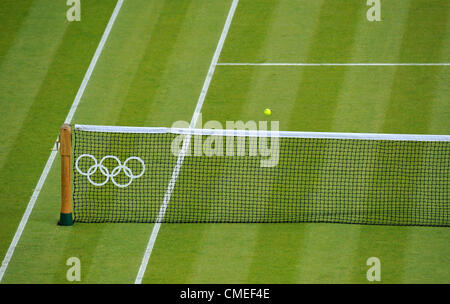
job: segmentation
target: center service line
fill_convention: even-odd
[[[185,156],[187,149],[189,146],[191,135],[187,135],[184,139],[182,148],[179,155],[170,181],[161,206],[156,222],[154,226],[146,249],[134,284],[141,284],[150,257],[160,228],[162,219],[163,219],[173,190]],[[190,128],[194,128],[196,124],[209,88],[219,58],[226,38],[239,0],[233,0],[232,4],[227,17],[225,24],[212,60],[205,80],[192,118],[190,124]]]
[[[55,143],[37,184],[16,232],[10,245],[0,268],[0,282],[1,282],[5,272],[14,253],[16,247],[20,239],[27,222],[42,188],[58,152],[57,151],[57,144]],[[125,0],[118,0],[118,1],[112,14],[94,55],[86,72],[81,85],[77,93],[70,110],[65,120],[66,123],[70,124],[74,114],[84,93],[86,87],[106,42],[117,17],[124,1]]]

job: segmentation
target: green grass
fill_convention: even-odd
[[[148,283],[366,283],[367,258],[374,256],[381,258],[383,283],[450,283],[448,228],[375,226],[324,224],[162,224],[143,282]],[[68,23],[65,18],[66,4],[49,0],[7,1],[0,3],[0,179],[0,255],[3,259],[47,159],[59,129],[65,118],[115,5],[116,1],[82,0],[82,22]],[[203,109],[202,121],[266,120],[262,110],[272,108],[271,120],[279,120],[282,130],[402,133],[450,134],[450,111],[448,106],[450,70],[444,67],[242,67],[217,66]],[[184,0],[125,1],[74,118],[74,123],[145,126],[170,126],[177,120],[190,121],[232,1]],[[449,3],[445,0],[414,0],[382,1],[382,22],[370,23],[365,19],[366,1],[352,0],[240,0],[219,62],[450,62]],[[77,224],[72,227],[56,227],[59,210],[59,157],[51,170],[3,279],[2,283],[65,283],[66,260],[75,255],[82,262],[82,283],[134,283],[153,224]]]
[[[0,211],[0,217],[9,220],[2,221],[0,232],[0,255],[4,256],[34,188],[47,160],[52,146],[58,134],[58,129],[63,123],[109,17],[112,12],[114,1],[104,1],[87,5],[83,15],[87,20],[83,23],[69,25],[65,18],[65,3],[56,4],[52,1],[33,1],[15,37],[9,45],[5,45],[2,49],[5,54],[0,66],[0,100],[1,104],[0,135],[0,175],[3,181],[0,186],[0,200],[2,204]],[[1,4],[3,15],[13,15],[15,10],[12,0]]]

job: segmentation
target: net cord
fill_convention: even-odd
[[[112,126],[88,125],[82,125],[76,124],[75,130],[112,133],[127,133],[150,134],[162,133],[163,134],[169,133],[171,134],[190,135],[223,136],[265,137],[300,138],[344,139],[377,140],[423,141],[439,141],[446,142],[450,141],[450,135],[434,135],[412,134],[392,134],[370,133],[350,133],[328,132],[308,132],[286,131],[243,130],[225,129],[204,129],[182,128],[148,127],[134,127]]]

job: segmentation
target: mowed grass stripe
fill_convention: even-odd
[[[220,38],[208,69],[207,75],[205,79],[196,105],[195,110],[189,125],[189,128],[194,128],[196,125],[198,120],[201,115],[201,110],[215,70],[218,61],[234,15],[237,6],[239,2],[238,0],[233,0],[231,7],[227,15],[224,27],[223,27]],[[148,261],[151,255],[154,245],[157,236],[161,225],[157,223],[152,231],[152,233],[146,248],[143,258],[135,283],[137,284],[141,284],[147,267]],[[172,174],[172,179],[169,184],[167,192],[160,210],[160,214],[158,218],[164,217],[165,211],[171,197],[172,191],[174,189],[175,181],[178,177],[179,172],[184,159],[184,149],[186,146],[187,141],[185,140],[183,144],[183,148],[180,155],[178,156],[177,163]]]
[[[122,109],[122,105],[127,95],[136,73],[141,63],[146,50],[145,47],[151,37],[151,33],[158,19],[159,13],[165,1],[147,1],[139,0],[137,1],[125,1],[120,12],[120,18],[117,18],[114,27],[114,34],[109,36],[108,41],[108,47],[104,48],[101,56],[93,74],[90,80],[90,85],[87,87],[83,97],[83,102],[80,104],[74,117],[74,121],[81,124],[111,125],[115,125]]]
[[[148,113],[151,111],[155,93],[160,86],[161,74],[167,67],[168,61],[172,52],[185,19],[191,0],[183,0],[175,2],[165,1],[157,22],[151,34],[151,38],[147,44],[145,54],[134,77],[132,84],[129,90],[117,122],[118,125],[126,125],[132,119],[136,126],[142,126],[146,121]]]
[[[450,116],[450,108],[448,105],[448,96],[450,96],[450,87],[448,84],[450,77],[450,69],[440,69],[439,72],[436,87],[436,89],[433,100],[433,107],[431,111],[431,120],[429,124],[429,132],[432,134],[450,134],[450,119],[448,119]],[[447,40],[450,42],[450,39]]]
[[[0,67],[0,110],[1,116],[0,129],[9,131],[0,132],[0,168],[7,159],[6,157],[11,150],[14,144],[24,120],[29,113],[29,109],[34,101],[47,74],[55,53],[58,49],[67,26],[57,12],[59,5],[55,4],[45,4],[46,0],[37,0],[30,9],[10,45],[6,46],[8,51],[3,58]],[[10,11],[3,13],[12,15]]]
[[[308,56],[311,41],[317,27],[318,20],[318,16],[324,0],[306,1],[277,0],[277,6],[268,33],[265,43],[264,52],[260,52],[257,57],[253,57],[249,58],[250,62],[304,62],[304,58]],[[229,59],[233,61],[222,61],[225,62],[240,62],[233,58]]]
[[[383,130],[384,121],[392,90],[398,89],[398,95],[408,95],[409,85],[406,84],[416,78],[421,78],[416,76],[424,71],[431,77],[438,77],[439,73],[430,75],[436,71],[433,67],[430,74],[424,69],[420,68],[409,69],[402,75],[409,74],[404,80],[405,86],[400,89],[393,82],[399,68],[387,68],[354,69],[350,71],[347,87],[354,86],[355,90],[346,90],[347,94],[341,97],[341,103],[347,101],[344,107],[340,107],[339,114],[335,116],[335,131],[366,132],[392,132],[392,130]],[[392,243],[398,243],[393,252],[403,251],[410,252],[404,247],[411,247],[409,239],[401,239],[407,234],[400,229],[391,229],[387,227],[361,227],[362,233],[359,241],[361,248],[357,246],[351,269],[356,270],[352,279],[356,282],[366,283],[364,274],[367,268],[364,264],[368,257],[378,254],[390,260],[385,266],[390,267],[387,271],[392,275],[392,269],[399,267],[395,263],[395,258],[384,252],[391,252],[388,242],[392,237]],[[386,11],[383,23],[396,21],[389,26],[390,34],[388,38],[393,41],[389,42],[390,52],[386,58],[390,58],[389,61],[404,62],[415,60],[435,62],[440,61],[444,57],[439,57],[427,59],[413,58],[411,54],[415,55],[415,50],[423,48],[412,39],[406,51],[400,61],[400,48],[404,42],[402,38],[408,21],[414,23],[414,17],[407,20],[409,9],[408,3],[395,3],[396,9]],[[404,127],[403,132],[415,133],[413,127],[401,121],[405,114],[397,113],[391,119]],[[419,269],[414,273],[416,279],[420,276],[420,272],[424,270],[423,262],[417,263],[422,258],[415,256],[413,260],[415,265],[404,269]],[[378,32],[367,26],[362,26],[371,32],[361,36],[364,41],[368,36],[377,39],[381,36],[382,32]],[[359,57],[362,49],[366,54],[374,53],[370,49],[364,50],[365,43],[357,43],[358,53],[354,55]],[[422,87],[413,92],[415,98],[423,102],[427,102],[422,93]],[[398,282],[411,282],[405,274],[397,273]],[[441,132],[448,134],[448,128],[446,133],[440,127],[438,132],[430,130],[430,133],[437,134]],[[441,94],[441,98],[437,98],[436,102],[444,102],[443,96],[447,96]],[[416,111],[413,107],[404,112]],[[384,235],[386,239],[375,236],[380,234]],[[441,79],[446,79],[442,74],[445,67],[441,71]],[[345,113],[352,116],[346,118]],[[441,127],[444,120],[441,119]],[[397,247],[403,248],[398,251]],[[427,22],[431,22],[429,17]],[[386,247],[386,251],[381,249]]]
[[[239,74],[239,89],[235,88],[235,83],[228,80],[234,78],[235,73],[229,69],[219,69],[212,83],[203,112],[203,123],[206,123],[219,113],[224,119],[219,119],[225,129],[227,120],[233,121],[239,118],[233,115],[241,115],[248,101],[248,97],[245,93],[249,93],[253,80],[259,78],[253,75],[255,69],[243,69]],[[233,42],[233,35],[239,38],[244,37],[245,45],[242,50],[240,47],[237,51],[246,55],[250,52],[256,54],[263,51],[264,46],[267,33],[270,28],[273,13],[276,9],[276,3],[272,1],[268,1],[260,3],[244,2],[238,9],[232,25],[230,29],[230,33],[224,48],[225,50],[228,44]],[[235,176],[235,167],[231,168],[226,159],[219,157],[214,159],[213,164],[219,171],[210,172],[206,172],[205,176],[199,177],[198,189],[205,192],[201,194],[202,200],[214,202],[224,202],[234,196],[237,187],[242,187],[241,192],[250,185],[248,181],[234,185],[232,189],[228,189],[229,184],[223,179],[223,176],[230,177]],[[219,210],[212,210],[212,208],[207,208],[204,212],[226,217],[225,213],[221,215]],[[183,184],[178,186],[176,193],[183,193]],[[183,180],[183,176],[189,176],[189,172],[182,172],[179,179]],[[187,162],[186,167],[189,167],[191,161],[196,160],[187,158]],[[233,107],[232,116],[228,109]],[[222,96],[228,96],[225,101]],[[184,187],[190,187],[187,182]],[[202,126],[198,125],[197,127],[207,127],[207,125]],[[210,190],[211,187],[217,190]],[[236,51],[231,48],[230,51]]]
[[[192,283],[211,282],[246,282],[250,269],[258,225],[251,227],[240,225],[202,225],[202,234],[191,236],[197,240],[195,244],[201,247],[200,256],[194,264],[192,277],[187,280]],[[273,12],[276,10],[277,2],[271,1],[264,1],[259,3],[244,1],[238,6],[221,58],[227,57],[227,52],[236,56],[257,56],[258,53],[263,52],[268,32],[272,23]],[[214,77],[203,109],[203,123],[217,118],[226,128],[226,120],[238,120],[247,106],[248,98],[247,94],[253,85],[252,83],[257,77],[254,69],[243,69],[237,74],[231,69],[218,68]],[[220,201],[232,199],[226,195],[234,195],[221,182],[223,175],[217,172],[211,172],[217,192],[209,190],[203,194],[203,200]],[[226,165],[226,159],[216,159],[214,166]],[[235,170],[225,169],[225,176],[233,175]],[[240,45],[237,49],[229,46],[236,42]],[[176,191],[183,192],[182,185],[177,185]],[[179,179],[183,180],[183,175],[188,174],[183,171]],[[214,212],[209,209],[204,212]],[[235,86],[237,80],[239,88]],[[248,185],[241,185],[247,189]],[[223,251],[224,247],[230,250]],[[199,185],[199,189],[205,189]],[[219,259],[223,263],[218,263]]]
[[[248,283],[248,276],[252,259],[254,255],[254,244],[257,238],[256,233],[259,225],[247,224],[205,224],[208,229],[203,233],[199,253],[196,259],[191,273],[187,280],[187,283],[194,284],[210,283],[239,284],[243,284]]]
[[[313,283],[320,284],[352,283],[352,277],[355,273],[358,276],[365,275],[365,272],[359,268],[354,268],[352,264],[358,243],[354,238],[358,236],[359,230],[359,225],[323,224],[312,223],[314,224],[302,224],[304,232],[304,236],[302,241],[303,245],[300,256],[293,262],[297,265],[297,271],[295,279],[291,282],[312,284]]]
[[[411,132],[427,134],[436,85],[441,67],[415,68],[404,68],[398,67],[393,82],[393,87],[388,106],[383,131],[393,133],[406,133]],[[441,60],[448,55],[442,53],[446,37],[444,30],[448,22],[449,6],[440,1],[431,2],[420,0],[415,0],[410,3],[408,19],[399,57],[399,61],[409,60],[413,57],[422,62],[432,62]]]
[[[393,66],[374,67],[359,67],[349,68],[345,76],[342,89],[339,95],[337,106],[333,119],[332,130],[338,132],[355,132],[378,133],[382,132],[382,128],[388,103],[392,88],[392,82],[397,69]],[[400,52],[403,34],[406,26],[408,10],[408,1],[398,1],[383,4],[383,22],[369,22],[363,17],[359,18],[354,45],[350,62],[397,62]],[[369,40],[375,42],[378,48],[366,42]]]
[[[297,1],[283,0],[278,1],[273,13],[267,35],[264,40],[264,44],[258,53],[252,58],[248,58],[253,62],[265,61],[272,62],[280,62],[291,57],[303,58],[308,52],[311,46],[312,38],[317,27],[318,17],[323,1]],[[248,92],[245,96],[246,102],[242,103],[242,109],[238,112],[233,111],[231,120],[235,120],[234,115],[245,121],[251,120],[262,121],[279,121],[279,130],[290,130],[289,120],[284,119],[290,116],[295,105],[297,91],[302,79],[302,68],[297,67],[285,69],[253,67],[253,80]],[[272,114],[269,118],[263,114],[264,108],[271,108]],[[240,75],[239,70],[234,67],[230,67],[236,75]],[[236,93],[246,88],[235,85]],[[237,60],[233,58],[229,59],[233,62]]]
[[[156,126],[170,126],[176,121],[183,121],[189,123],[192,119],[192,114],[196,108],[204,85],[204,81],[207,77],[208,71],[211,61],[205,67],[204,60],[211,60],[211,54],[215,54],[217,43],[221,37],[223,24],[222,13],[228,11],[227,7],[231,2],[225,1],[218,3],[204,1],[192,1],[189,6],[186,18],[175,45],[169,60],[170,62],[163,74],[163,84],[154,96],[153,108],[156,110],[148,113],[147,120],[147,125]],[[209,37],[216,40],[216,46],[208,40],[207,42],[201,37]],[[154,112],[165,120],[155,119]],[[210,28],[203,26],[208,23]],[[181,66],[183,72],[178,71]],[[217,69],[214,70],[214,79]],[[173,83],[178,84],[174,87]],[[199,83],[198,79],[202,79]],[[190,59],[188,62],[186,58]]]
[[[330,131],[331,125],[337,105],[338,97],[342,88],[345,74],[348,69],[347,67],[332,67],[320,71],[320,67],[305,67],[303,73],[297,93],[295,106],[289,119],[294,122],[298,130],[311,131]],[[351,57],[355,34],[362,7],[358,5],[347,6],[345,10],[340,7],[338,2],[332,0],[328,0],[323,2],[318,19],[317,27],[310,43],[308,62],[322,62],[324,58],[335,58],[336,61],[343,62],[347,62]],[[338,27],[339,31],[330,30]],[[334,14],[335,11],[340,11],[340,14]]]
[[[247,96],[246,88],[242,89],[241,84],[241,77],[245,79],[245,69],[255,69],[252,67],[223,67],[215,78],[218,89],[210,91],[210,102],[206,104],[204,114],[205,114],[209,107],[211,115],[205,116],[209,119],[217,119],[222,122],[228,119],[231,120],[236,117],[243,120],[255,120],[256,117],[264,121],[266,118],[255,113],[260,108],[261,113],[265,104],[262,104],[261,100],[273,103],[274,107],[279,109],[279,112],[274,111],[274,115],[281,120],[282,125],[286,126],[291,130],[298,130],[297,126],[298,120],[290,121],[288,125],[284,119],[283,113],[292,114],[283,108],[290,102],[288,98],[284,99],[277,96],[274,84],[270,79],[284,79],[284,83],[293,83],[285,79],[291,79],[298,82],[300,72],[272,70],[257,72],[266,75],[267,81],[258,95],[255,90],[251,87],[252,95],[255,100],[259,100],[252,109],[246,105],[244,112],[235,111],[236,105],[231,106],[227,103],[228,108],[223,106],[224,110],[214,112],[212,109],[219,105],[211,96],[217,96],[222,99],[233,100],[235,95],[240,100],[245,100],[242,95]],[[281,225],[276,227],[277,234],[284,235],[289,226],[294,229],[279,241],[272,239],[269,243],[265,237],[268,235],[267,228],[270,225],[257,225],[258,233],[257,241],[253,245],[253,258],[249,270],[248,279],[252,282],[269,282],[274,278],[280,279],[283,282],[297,282],[299,279],[298,272],[301,268],[301,264],[298,257],[303,245],[303,231],[300,231],[298,225]],[[273,96],[274,100],[270,100],[266,93],[261,93],[269,91],[274,90]],[[297,86],[291,84],[287,91],[293,91],[295,97]],[[274,273],[274,269],[284,269],[278,273]],[[281,250],[287,246],[293,249],[287,250]],[[221,85],[228,88],[229,89],[220,89]],[[282,95],[292,95],[283,91]],[[276,260],[273,256],[273,252],[276,252]],[[225,81],[219,82],[222,77]],[[261,82],[259,78],[255,82]],[[286,78],[285,75],[292,76]],[[306,272],[305,277],[309,277]],[[230,91],[233,86],[234,90]],[[288,264],[289,268],[285,269]]]
[[[433,110],[433,102],[435,99],[438,82],[441,69],[449,69],[446,67],[410,68],[398,67],[394,76],[391,93],[388,100],[384,123],[382,127],[384,133],[404,133],[429,134],[429,124],[432,119],[431,114]],[[445,105],[442,110],[445,110]]]
[[[252,249],[252,256],[250,264],[248,267],[247,276],[245,283],[256,284],[278,283],[282,284],[297,283],[299,274],[305,265],[299,262],[299,253],[304,250],[306,245],[305,240],[305,231],[309,226],[305,224],[255,224],[257,231],[255,234],[255,240]]]
[[[226,121],[238,121],[249,101],[248,94],[254,80],[258,79],[257,71],[252,68],[243,68],[237,73],[232,69],[228,69],[225,67],[218,67],[210,87],[202,113],[203,124],[209,120],[219,120],[225,129]],[[220,58],[238,58],[242,56],[255,56],[264,51],[265,40],[271,24],[273,13],[276,9],[276,2],[272,1],[262,1],[256,3],[252,1],[241,1],[237,10]],[[236,87],[236,76],[238,80],[239,87]],[[234,46],[239,44],[239,48]]]
[[[365,277],[365,259],[358,257],[359,250],[360,227],[353,225],[338,225],[331,229],[322,226],[310,225],[307,233],[305,254],[300,262],[304,266],[298,277],[301,282],[323,282],[330,283],[341,282],[350,283],[356,280],[361,282]],[[384,119],[385,113],[395,71],[394,67],[357,67],[348,69],[344,77],[342,88],[337,99],[337,105],[330,130],[337,132],[379,132]],[[399,53],[406,20],[407,8],[403,3],[398,2],[383,4],[383,23],[370,23],[364,17],[359,18],[350,59],[349,62],[377,62],[395,62]],[[383,43],[384,48],[375,48],[366,42],[369,37],[371,41],[378,41],[379,45]],[[381,41],[386,39],[385,31],[390,32],[388,44]],[[372,158],[375,151],[373,151],[366,156]],[[319,271],[316,266],[320,265]],[[359,203],[355,201],[349,203]]]
[[[232,25],[230,28],[226,43],[224,46],[219,62],[250,62],[259,56],[268,32],[272,24],[273,15],[280,1],[268,0],[253,1],[245,0],[240,2]]]
[[[54,5],[43,7],[43,1],[36,1],[25,19],[0,67],[0,93],[1,113],[0,128],[4,131],[0,132],[0,177],[3,181],[0,186],[0,216],[3,218],[0,231],[0,256],[3,258],[25,209],[26,203],[29,198],[43,168],[53,143],[56,133],[39,129],[45,127],[48,122],[42,120],[44,114],[37,109],[37,97],[46,80],[49,76],[48,71],[52,64],[53,57],[62,41],[66,26],[55,11],[58,6]],[[39,35],[42,37],[42,41],[32,38]],[[50,141],[46,142],[47,137],[53,137]],[[52,103],[48,99],[47,104]],[[33,124],[27,124],[33,120]]]
[[[152,275],[147,275],[150,281],[148,282],[162,282],[157,279],[161,279],[158,266],[160,262],[160,256],[158,253],[161,249],[165,247],[165,239],[163,239],[158,241],[158,246],[156,246],[152,255],[151,264],[150,266]],[[202,246],[202,239],[205,234],[209,235],[208,231],[214,227],[211,225],[202,225],[195,228],[196,232],[189,235],[189,252],[201,250],[197,246]],[[183,168],[181,172],[176,185],[175,192],[183,193],[183,176],[188,176],[189,174]],[[207,107],[211,98],[211,91],[214,91],[213,86],[214,88],[215,83],[222,83],[216,79],[222,74],[217,70],[211,84],[205,104]],[[233,29],[235,25],[235,22],[239,22],[238,15],[242,7],[239,5],[227,38],[224,48],[225,49],[232,34]],[[194,261],[190,259],[184,259],[183,268],[193,269],[192,267],[196,268],[198,266],[194,266]],[[173,227],[178,225],[163,225],[161,229],[164,236],[167,230],[170,235]],[[187,280],[191,283],[193,279],[185,276],[180,278],[172,278],[177,282],[182,282]],[[262,41],[259,40],[265,37],[265,34],[252,39],[256,45],[261,45]],[[270,14],[270,9],[264,12],[263,20],[269,18]],[[178,202],[172,202],[173,198],[172,198],[167,212],[170,212],[170,206]],[[251,19],[256,22],[261,20],[261,16],[256,16],[256,20]],[[208,117],[209,115],[203,112],[203,122],[206,121],[204,117]],[[265,27],[259,27],[259,31],[265,32]],[[179,270],[172,270],[178,273],[183,272]],[[216,108],[214,112],[220,112]],[[251,77],[246,77],[245,79],[251,79]],[[143,281],[147,283],[147,278]],[[228,91],[232,91],[230,87]],[[204,212],[208,212],[208,210],[204,210]],[[166,282],[167,279],[161,281]],[[189,159],[184,160],[189,162]],[[245,26],[249,26],[250,23]]]
[[[195,272],[197,261],[202,261],[202,255],[201,250],[206,231],[205,226],[209,224],[167,224],[161,226],[157,246],[154,247],[151,258],[151,276],[146,277],[144,283],[153,284],[186,284],[192,282],[192,274]]]
[[[2,280],[3,284],[23,282],[30,283],[52,283],[56,272],[65,277],[65,270],[60,268],[56,262],[62,246],[67,241],[67,233],[71,230],[63,229],[57,229],[58,209],[60,206],[59,194],[60,188],[60,160],[58,155],[54,164],[48,175],[32,212],[12,258]],[[59,244],[55,247],[53,244]]]
[[[23,23],[26,19],[34,0],[15,1],[13,0],[5,0],[0,7],[0,15],[2,18],[0,24],[0,31],[2,34],[2,38],[0,41],[0,66],[10,48],[13,44],[20,29]]]
[[[392,88],[381,132],[386,133],[408,133],[425,134],[429,133],[430,112],[436,87],[436,78],[439,73],[440,67],[397,67],[392,82]],[[441,0],[431,3],[423,1],[411,0],[398,61],[402,62],[406,60],[434,61],[442,59],[441,52],[444,37],[439,28],[447,23],[448,10],[443,8]],[[365,226],[360,229],[359,247],[358,254],[354,261],[355,266],[362,265],[369,256],[379,257],[383,264],[384,273],[383,278],[383,283],[406,282],[410,281],[405,274],[407,268],[411,267],[407,251],[410,247],[409,242],[412,237],[411,233],[425,233],[426,229],[422,231],[409,227],[379,227]],[[366,282],[365,278],[355,275],[354,282]],[[442,265],[433,263],[428,265],[438,270]],[[423,278],[423,282],[433,282],[432,278]],[[422,268],[420,263],[414,264],[418,269]],[[436,257],[440,256],[444,252],[436,252]],[[395,196],[391,199],[395,202]],[[420,261],[422,257],[415,260]],[[422,253],[423,259],[426,256]]]
[[[450,284],[450,268],[448,258],[450,255],[450,247],[448,243],[449,234],[448,227],[410,227],[409,232],[408,242],[405,250],[404,257],[406,264],[403,270],[402,275],[401,282],[413,284],[420,284],[425,282],[429,283],[446,284]]]
[[[450,134],[450,119],[448,119],[450,116],[450,108],[448,105],[448,96],[450,96],[450,87],[448,84],[450,77],[450,68],[443,68],[439,70],[439,71],[433,103],[433,107],[431,113],[431,120],[429,125],[429,129],[430,133],[435,134]],[[447,25],[445,29],[441,27],[441,31],[445,32],[443,39],[444,39],[443,46],[441,52],[441,58],[445,59],[449,56],[450,52],[450,22],[447,21]]]
[[[244,122],[246,118],[254,119],[257,114],[255,115],[254,111],[256,110],[254,107],[253,111],[250,115],[250,111],[246,112],[246,115],[243,115],[242,110],[241,113],[234,111],[235,107],[229,107],[228,109],[224,109],[224,111],[218,111],[215,113],[211,111],[214,115],[209,115],[207,120],[220,118],[219,121],[223,122],[230,117],[236,117],[243,118]],[[236,83],[232,81],[224,82],[223,85],[230,88],[234,87],[240,89],[241,94],[245,94],[245,90],[241,92],[240,79],[242,76],[242,68],[236,69],[231,70],[233,71],[221,69],[221,73],[215,77],[218,88],[222,82],[217,81],[224,74],[229,76],[227,77],[232,77],[233,80],[239,79]],[[267,279],[275,274],[270,271],[264,271],[268,269],[260,265],[266,265],[262,259],[271,259],[266,255],[262,254],[259,258],[254,258],[249,276],[252,276],[253,271],[257,272],[262,280]],[[213,93],[217,96],[223,95],[222,99],[225,99],[225,97],[230,100],[234,99],[229,97],[236,95],[242,99],[236,89],[230,93],[230,90],[224,89],[223,92],[224,94],[217,93],[217,91],[212,90],[209,96],[211,101],[206,105],[204,113],[208,107],[215,108],[216,104],[211,97]],[[284,278],[285,281],[293,280],[297,279],[296,271],[287,271],[290,275]],[[284,258],[279,258],[278,260],[280,264],[289,263],[293,260],[290,257],[287,262]],[[263,243],[255,246],[254,252],[258,252],[263,250]],[[297,245],[301,246],[301,242],[296,242],[292,242],[290,245],[297,249],[295,251],[299,250]],[[278,108],[283,108],[283,103],[285,100],[276,99],[277,103],[281,103]],[[265,225],[260,225],[261,229],[263,229],[263,235],[265,232]],[[270,89],[272,84],[267,83],[267,89]],[[289,237],[288,240],[285,244],[286,246],[289,241]],[[226,80],[226,76],[222,78]],[[287,272],[283,272],[284,276]],[[266,97],[265,94],[262,98]],[[266,251],[269,252],[270,248]],[[280,255],[284,255],[281,252]],[[295,235],[298,237],[300,235]],[[295,243],[296,245],[291,245]],[[284,116],[280,116],[281,118]],[[232,118],[229,120],[233,120]],[[235,84],[238,83],[238,85]]]
[[[340,95],[344,88],[345,78],[349,68],[345,67],[330,67],[325,70],[313,67],[304,67],[297,90],[296,102],[289,117],[290,129],[306,131],[333,131],[332,126]],[[306,224],[303,233],[303,248],[299,249],[295,262],[298,266],[298,272],[292,275],[291,282],[309,282],[346,280],[347,274],[342,273],[342,263],[351,259],[352,238],[342,239],[342,233],[334,233],[338,230],[331,225],[317,226]],[[356,42],[358,25],[364,7],[356,3],[350,3],[343,8],[338,1],[323,1],[317,21],[317,26],[310,42],[308,55],[306,62],[350,62]],[[313,196],[318,201],[322,201],[326,207],[326,199],[330,194],[318,187]],[[341,243],[340,255],[330,256],[329,251],[332,246],[333,242]],[[317,147],[326,155],[332,153],[325,144]],[[326,183],[328,176],[317,176],[319,183]],[[330,165],[319,160],[316,166],[325,168]],[[345,231],[353,235],[355,230],[351,228]],[[329,236],[334,234],[334,238]]]

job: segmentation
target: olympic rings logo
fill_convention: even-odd
[[[95,186],[103,186],[111,179],[112,183],[118,187],[123,188],[127,187],[132,183],[134,179],[140,178],[145,172],[145,166],[144,162],[141,158],[134,156],[127,158],[123,164],[121,162],[118,157],[110,155],[105,156],[98,162],[96,158],[92,155],[88,154],[81,154],[76,161],[75,166],[77,170],[81,175],[86,176],[90,183]],[[131,160],[137,160],[142,166],[142,170],[139,175],[134,175],[131,169],[126,164]],[[83,158],[88,158],[92,159],[95,163],[86,171],[88,172],[83,172],[79,167],[79,161]],[[121,172],[122,169],[124,173],[130,180],[125,184],[118,184],[114,178]],[[99,183],[96,182],[91,179],[92,175],[96,173],[98,169],[106,178],[103,182]],[[112,159],[116,161],[118,165],[110,172],[107,167],[103,164],[106,159]]]

